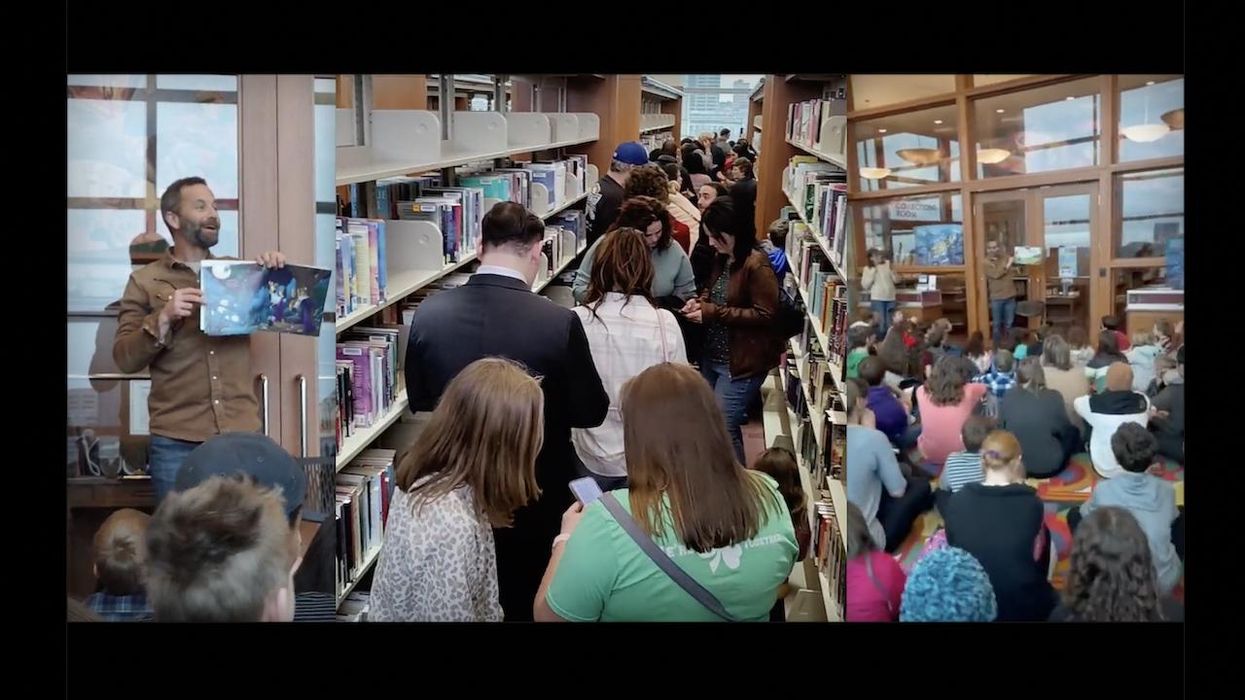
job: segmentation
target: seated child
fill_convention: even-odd
[[[772,447],[760,454],[751,468],[766,474],[776,481],[779,492],[787,506],[791,516],[798,549],[797,560],[801,560],[808,555],[812,536],[807,499],[801,484],[799,469],[794,455],[784,448]],[[779,588],[777,599],[770,613],[770,621],[780,622],[785,620],[785,599],[792,589],[785,581]]]
[[[152,614],[145,591],[145,550],[144,539],[150,516],[137,510],[127,508],[115,511],[103,523],[95,535],[93,544],[94,556],[93,570],[102,590],[91,595],[85,602],[86,606],[101,618],[108,621],[134,621],[150,618]]]
[[[1134,391],[1148,393],[1156,378],[1157,359],[1162,355],[1162,350],[1149,332],[1141,331],[1133,334],[1131,347],[1124,354],[1133,370],[1134,377],[1133,386]]]
[[[1017,383],[1014,368],[1014,356],[1006,348],[996,351],[989,371],[974,378],[973,382],[984,384],[988,387],[992,395],[1000,399]]]
[[[876,340],[876,335],[871,326],[854,326],[848,330],[849,351],[846,360],[846,375],[849,379],[859,377],[859,364],[870,355]]]
[[[995,427],[995,421],[985,416],[972,415],[966,421],[962,430],[962,437],[965,449],[950,454],[947,458],[939,482],[939,490],[936,494],[936,500],[945,498],[970,483],[979,483],[985,478],[980,451],[982,442]]]

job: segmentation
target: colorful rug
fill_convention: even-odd
[[[1063,590],[1068,568],[1068,555],[1071,549],[1072,535],[1067,524],[1067,513],[1075,506],[1088,500],[1099,478],[1094,470],[1088,453],[1080,453],[1073,456],[1063,472],[1047,479],[1029,479],[1027,483],[1036,489],[1045,506],[1045,523],[1052,536],[1052,542],[1057,558],[1052,583],[1057,590]],[[917,560],[927,538],[944,524],[942,517],[935,509],[919,516],[908,537],[894,555],[905,570],[910,570]],[[1183,482],[1184,467],[1163,457],[1157,457],[1158,462],[1163,468],[1162,478],[1174,482],[1178,506],[1184,506]],[[1177,597],[1183,598],[1182,584],[1177,590]]]

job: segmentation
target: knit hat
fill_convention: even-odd
[[[993,622],[997,615],[997,605],[993,589],[988,576],[978,561],[965,550],[954,547],[943,547],[931,551],[918,561],[909,575],[902,595],[899,620],[903,622]]]

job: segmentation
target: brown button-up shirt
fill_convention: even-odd
[[[216,434],[227,432],[258,431],[261,427],[250,358],[250,340],[248,336],[207,337],[200,329],[200,311],[197,307],[191,316],[173,322],[162,343],[159,338],[159,314],[178,288],[199,287],[198,274],[166,251],[163,258],[131,273],[121,303],[113,351],[114,361],[123,372],[134,373],[150,366],[151,388],[149,398],[150,434],[182,440],[200,442]]]
[[[988,295],[990,300],[1002,300],[1014,298],[1016,294],[1012,268],[1007,265],[1007,258],[1001,258],[995,261],[987,257],[984,261],[985,272],[987,277]]]

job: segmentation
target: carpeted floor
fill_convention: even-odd
[[[1035,488],[1045,505],[1047,526],[1050,531],[1058,558],[1052,582],[1056,589],[1062,590],[1067,572],[1071,535],[1066,520],[1068,511],[1074,506],[1087,501],[1098,478],[1092,468],[1089,453],[1073,455],[1063,473],[1046,479],[1031,479],[1027,482]],[[925,540],[943,525],[943,520],[935,509],[918,518],[911,532],[894,557],[909,571],[918,557]],[[1178,506],[1184,506],[1183,482],[1184,468],[1160,456],[1159,460],[1165,470],[1162,478],[1174,482]],[[1182,583],[1175,594],[1182,598]]]

